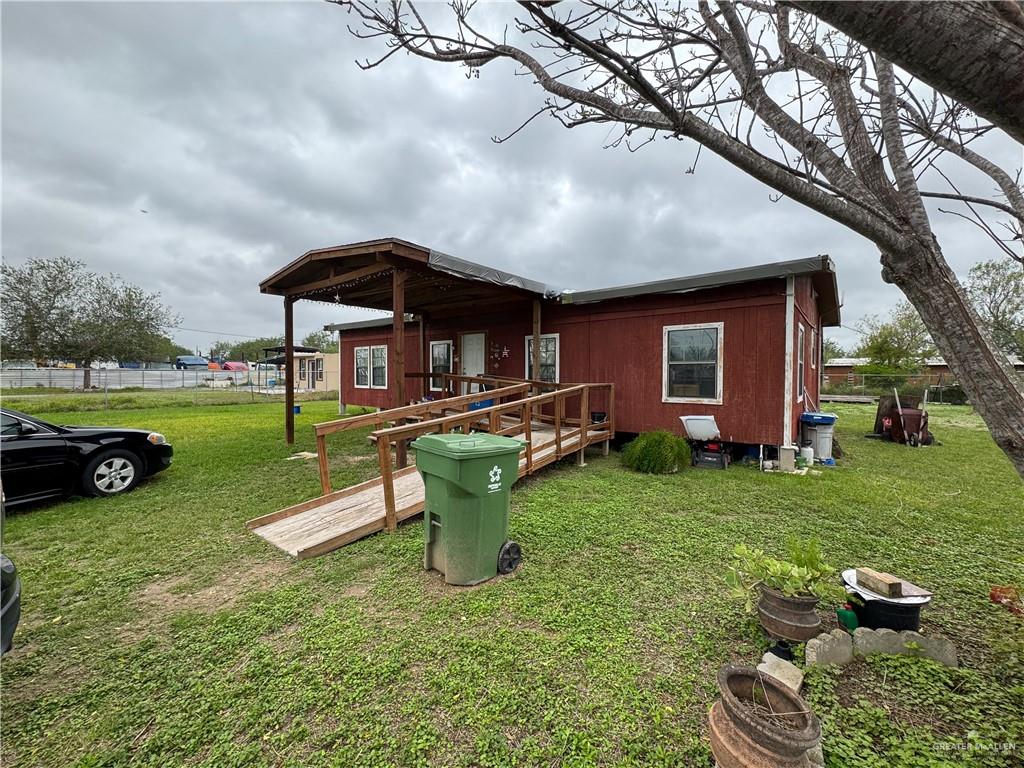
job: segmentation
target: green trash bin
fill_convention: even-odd
[[[423,478],[425,493],[424,523],[425,527],[424,567],[442,572],[448,584],[473,585],[514,570],[521,560],[519,544],[507,540],[510,491],[518,476],[519,454],[523,445],[520,441],[501,436],[479,433],[475,434],[440,434],[424,436],[411,443],[416,452],[416,465]]]

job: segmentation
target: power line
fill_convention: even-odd
[[[215,331],[203,329],[199,329],[180,327],[181,326],[175,328],[175,330],[193,332],[197,332],[220,336],[230,336],[254,340],[259,339],[263,337],[220,331]]]

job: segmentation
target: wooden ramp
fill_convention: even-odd
[[[371,534],[394,527],[400,522],[421,513],[424,508],[424,485],[415,466],[392,470],[391,444],[402,445],[417,436],[434,432],[450,432],[453,426],[527,438],[519,463],[519,478],[571,454],[577,454],[578,463],[583,464],[583,448],[599,442],[606,452],[614,430],[610,419],[596,424],[589,424],[589,412],[572,425],[563,425],[564,403],[548,394],[495,406],[378,430],[369,437],[377,442],[382,476],[338,491],[330,491],[325,448],[321,438],[321,425],[317,425],[321,478],[325,493],[319,497],[249,521],[245,525],[260,537],[293,557],[301,559],[319,556]],[[536,422],[530,417],[533,405],[541,405],[550,399],[556,403],[555,415]],[[388,410],[374,415],[376,425],[389,424]],[[505,411],[519,411],[530,420],[519,420]],[[485,393],[482,398],[491,399],[494,393]],[[360,423],[358,417],[352,420],[340,420]],[[588,400],[583,397],[584,412]]]
[[[315,557],[386,528],[385,500],[382,476],[371,480],[279,511],[250,521],[245,525],[259,536],[285,552],[300,559]],[[398,521],[404,520],[424,511],[424,490],[422,480],[415,467],[407,467],[394,474],[393,479]]]

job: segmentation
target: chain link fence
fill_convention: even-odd
[[[823,378],[821,391],[823,395],[852,395],[877,396],[884,394],[891,394],[894,388],[901,394],[909,394],[922,395],[926,388],[929,393],[929,401],[938,403],[963,404],[967,402],[966,395],[950,373],[884,374],[863,374],[850,372],[844,374],[826,373]]]
[[[253,402],[284,401],[284,371],[263,369],[244,371],[111,368],[107,369],[35,368],[0,369],[0,395],[6,407],[27,412],[63,412],[130,409],[152,407],[217,405]],[[300,386],[296,391],[296,400],[336,399],[337,391],[307,391]]]
[[[20,368],[0,370],[0,390],[22,390],[39,389],[72,391],[142,389],[183,389],[204,386],[211,388],[224,388],[234,386],[249,386],[251,378],[253,385],[267,387],[282,377],[274,372],[260,371],[227,371],[203,369],[178,370],[174,369],[114,368],[109,369],[57,368]]]

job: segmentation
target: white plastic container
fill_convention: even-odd
[[[814,424],[802,423],[802,438],[811,441],[815,456],[821,459],[832,458],[834,424]]]
[[[689,416],[679,416],[685,431],[690,439],[696,441],[703,441],[714,440],[720,438],[720,432],[715,421],[714,416],[700,415],[693,415]]]
[[[813,465],[814,457],[814,451],[813,447],[809,446],[804,446],[800,448],[799,453],[801,458],[805,460],[808,465]]]

